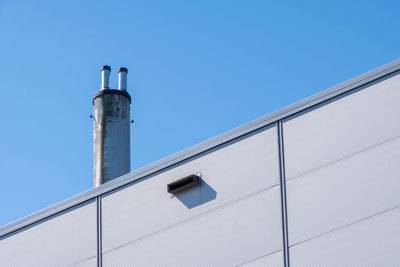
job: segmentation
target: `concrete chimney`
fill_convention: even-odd
[[[127,68],[120,68],[119,73],[119,90],[110,89],[109,80],[111,69],[108,65],[101,68],[102,78],[100,91],[95,94],[93,98],[94,112],[93,116],[94,120],[93,132],[94,138],[94,186],[96,187],[104,183],[130,172],[130,109],[131,97],[127,91]]]

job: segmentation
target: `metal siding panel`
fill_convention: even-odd
[[[281,251],[274,253],[252,261],[242,265],[239,266],[241,267],[284,267],[284,261],[283,252]]]
[[[284,120],[283,126],[286,168],[286,178],[290,179],[363,150],[400,135],[400,107],[399,103],[400,95],[400,75],[393,74],[367,85],[353,93],[350,92]]]
[[[103,238],[103,252],[139,239],[170,226],[202,214],[238,199],[279,184],[277,132],[276,127],[271,127],[257,132],[225,145],[219,147],[154,176],[104,196],[102,200],[103,228],[102,234]],[[201,173],[204,182],[198,187],[181,194],[175,197],[167,192],[167,184],[191,174]]]
[[[399,192],[400,184],[399,174],[400,170],[400,137],[386,143],[320,169],[287,182],[289,240],[290,245],[300,242],[367,217],[400,205],[400,196]]]
[[[362,221],[341,229],[297,245],[290,248],[291,267],[302,266],[330,266],[334,267],[339,266],[399,266],[400,237],[400,208],[396,209]]]
[[[104,266],[113,266],[130,264],[143,265],[182,266],[195,265],[202,266],[206,265],[223,266],[232,266],[244,263],[282,249],[282,235],[279,185],[268,190],[261,192],[188,221],[182,223],[132,243],[113,250],[103,255]]]
[[[96,204],[91,200],[90,203],[85,203],[48,218],[42,221],[4,237],[0,241],[0,261],[2,266],[63,266],[76,263],[96,256]]]

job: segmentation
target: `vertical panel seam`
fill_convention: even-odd
[[[97,267],[102,267],[102,214],[101,195],[96,197],[97,209],[97,258]]]
[[[285,169],[285,163],[284,150],[283,133],[282,120],[278,120],[277,125],[278,136],[279,158],[280,182],[281,203],[282,221],[283,246],[284,264],[285,267],[290,267],[289,256],[288,231],[287,208],[286,184]]]

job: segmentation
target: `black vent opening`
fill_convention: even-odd
[[[201,178],[198,176],[193,174],[188,176],[171,183],[167,185],[167,192],[172,194],[176,194],[187,190],[200,184]]]

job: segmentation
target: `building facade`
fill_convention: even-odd
[[[397,266],[400,248],[400,141],[400,59],[381,67],[207,141],[111,181],[15,222],[0,228],[0,266],[117,266],[124,265],[193,266]],[[168,193],[168,185],[191,175],[200,178],[199,183],[177,193]]]

